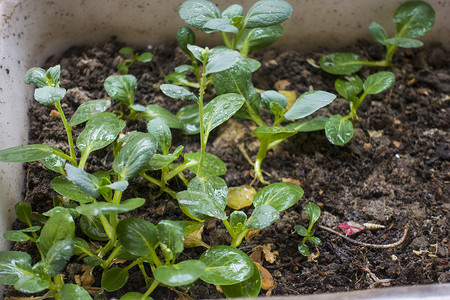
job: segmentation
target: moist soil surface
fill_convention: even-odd
[[[449,195],[450,121],[449,112],[450,76],[449,72],[450,54],[437,44],[424,49],[399,51],[394,58],[396,81],[392,88],[379,95],[368,96],[358,110],[359,120],[354,122],[354,138],[345,146],[332,146],[322,132],[297,134],[270,151],[263,163],[265,178],[271,182],[289,182],[301,185],[305,196],[295,205],[283,213],[275,224],[242,243],[240,249],[249,254],[258,246],[267,246],[276,257],[274,261],[258,260],[273,276],[274,284],[269,290],[262,290],[260,295],[294,295],[324,293],[386,287],[450,282],[449,245],[449,224],[450,208]],[[62,105],[68,120],[79,105],[88,100],[108,97],[102,85],[107,76],[117,73],[116,65],[123,60],[118,51],[124,44],[113,41],[101,45],[70,48],[60,60],[49,59],[45,67],[61,64],[61,86],[68,90]],[[254,75],[254,87],[265,90],[280,86],[299,95],[310,90],[323,90],[335,93],[334,77],[315,67],[321,54],[329,51],[302,54],[292,51],[268,50],[250,55],[261,62],[261,67]],[[249,133],[256,127],[250,122],[234,118],[212,133],[206,150],[222,158],[229,170],[223,177],[229,186],[251,185],[258,190],[265,186],[254,180],[251,166],[238,146],[254,161],[258,147],[257,139]],[[141,51],[151,51],[154,56],[150,63],[135,63],[129,71],[139,79],[135,103],[144,105],[159,104],[174,113],[188,103],[167,98],[158,87],[177,65],[189,62],[186,55],[174,45],[160,45]],[[143,197],[148,200],[145,205],[127,215],[145,219],[155,224],[164,219],[175,220],[187,219],[178,207],[176,200],[165,194],[158,196],[158,190],[140,177],[130,183],[135,186],[126,192],[123,198]],[[68,152],[66,136],[54,107],[40,105],[34,100],[30,109],[30,144],[41,143],[54,145]],[[59,196],[48,184],[57,174],[47,170],[39,163],[27,163],[25,167],[27,181],[24,196],[36,212],[42,213],[52,208],[52,198]],[[307,226],[308,220],[303,208],[310,200],[319,205],[323,213],[315,234],[322,242],[319,246],[309,245],[312,255],[308,258],[298,254],[297,245],[302,238],[293,231],[296,224]],[[362,243],[385,245],[400,241],[399,245],[387,248],[378,248],[357,244],[326,230],[323,226],[342,232],[336,225],[349,221],[385,225],[383,229],[363,231],[350,237]],[[114,299],[130,291],[145,293],[145,283],[137,267],[130,270],[130,279],[121,291],[113,293],[96,291],[98,299]],[[230,239],[221,222],[207,221],[204,228],[203,239],[209,245],[228,244]],[[112,160],[111,150],[107,148],[94,153],[88,161],[87,171],[94,172],[111,168]],[[215,287],[199,281],[185,293],[194,299],[219,298],[224,297]],[[173,146],[185,145],[185,152],[199,151],[199,138],[173,130]],[[361,42],[349,50],[374,60],[382,58],[383,48]],[[318,111],[316,115],[348,114],[348,102],[339,98],[330,105]],[[82,266],[74,257],[65,271],[66,282],[75,282],[76,275],[83,275]],[[181,296],[172,289],[159,286],[152,295],[156,299],[176,299]],[[185,250],[178,260],[198,258],[206,249],[198,247]],[[37,254],[33,244],[19,243],[13,249]],[[146,131],[146,121],[128,122],[130,130]],[[169,187],[178,191],[185,189],[183,182],[172,180]],[[93,273],[95,280],[93,287],[100,287],[101,272],[97,267]],[[364,78],[378,70],[363,68],[359,75]],[[20,296],[10,286],[6,296]],[[83,127],[78,125],[74,130],[75,138]],[[210,100],[214,96],[212,91],[207,96]],[[402,239],[406,228],[408,234]]]

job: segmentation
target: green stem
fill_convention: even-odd
[[[268,143],[267,139],[262,139],[264,140],[260,140],[260,146],[257,155],[254,167],[255,174],[261,183],[265,184],[269,184],[269,182],[265,181],[262,174],[261,165],[267,154],[268,148]]]
[[[53,276],[53,280],[57,290],[58,291],[61,289],[64,284],[63,277],[62,279],[62,274],[59,274],[54,277]],[[56,299],[58,298],[56,296],[60,296],[59,295],[57,292],[55,295],[55,300]]]
[[[138,264],[140,271],[141,269],[141,273],[143,274],[146,285],[147,287],[149,284],[150,277],[148,276],[144,266],[143,262],[141,262]]]
[[[391,63],[386,60],[381,60],[383,61],[364,61],[360,63],[367,66],[380,67],[391,67]]]
[[[220,32],[221,35],[226,47],[231,48],[232,48],[232,43],[228,35],[224,32]]]
[[[83,152],[81,157],[80,160],[78,167],[83,170],[84,170],[85,164],[86,166],[87,159],[90,153],[90,149],[88,148],[86,148],[84,152]]]
[[[164,192],[168,193],[170,195],[175,198],[176,196],[176,192],[164,185],[165,184],[161,181],[148,175],[147,175],[144,171],[140,173],[141,176],[148,181],[160,187],[165,186],[164,190]]]
[[[226,228],[230,235],[233,239],[237,236],[234,230],[229,223],[228,220],[222,220],[224,225],[225,225]]]
[[[104,261],[101,265],[102,268],[106,270],[111,264],[113,260],[119,252],[123,247],[124,246],[120,245],[119,246],[115,248],[109,256],[107,260]]]
[[[72,126],[68,126],[67,120],[63,111],[61,105],[60,101],[59,101],[55,103],[54,104],[57,109],[59,113],[65,129],[67,136],[69,147],[70,154],[71,160],[70,158],[71,163],[75,166],[77,166],[77,159],[75,155],[74,143],[73,141],[72,130]]]
[[[351,111],[349,115],[353,120],[357,120],[358,118],[357,113],[356,113],[358,108],[367,95],[368,94],[364,91],[362,95],[354,101],[350,102],[350,109]]]
[[[187,164],[182,164],[176,168],[166,173],[164,180],[165,181],[167,182],[178,174],[182,172],[188,168]]]
[[[147,298],[156,288],[159,284],[160,282],[156,280],[154,280],[152,284],[146,292],[141,299],[143,300]]]
[[[242,241],[245,237],[249,230],[250,229],[246,229],[240,233],[234,238],[233,239],[230,245],[232,247],[237,248],[242,242]]]
[[[386,47],[387,49],[387,53],[386,55],[385,62],[388,66],[392,66],[391,62],[394,54],[396,51],[398,47],[399,46],[392,45],[390,45]]]
[[[206,78],[206,77],[203,73],[201,79],[200,83],[199,100],[198,104],[199,106],[200,135],[201,151],[200,161],[197,174],[200,178],[201,174],[202,167],[204,160],[205,152],[207,140],[207,136],[204,129],[203,116],[203,100],[205,92],[206,84],[205,86]],[[206,64],[205,62],[204,65]]]

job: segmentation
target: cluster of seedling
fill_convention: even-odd
[[[85,264],[102,269],[101,287],[107,291],[115,291],[126,285],[131,267],[138,267],[145,280],[147,289],[144,293],[130,292],[120,299],[151,299],[150,295],[158,285],[187,288],[198,279],[219,286],[227,297],[253,297],[259,294],[262,280],[257,267],[243,251],[237,249],[249,231],[266,228],[277,220],[281,212],[296,204],[304,194],[300,186],[289,183],[268,183],[263,179],[261,167],[268,151],[286,139],[300,132],[323,130],[332,143],[340,145],[351,139],[353,127],[349,119],[357,119],[357,108],[367,95],[379,93],[389,88],[395,80],[392,72],[382,72],[369,76],[364,82],[355,74],[336,80],[336,91],[350,103],[350,115],[303,119],[335,100],[335,95],[322,91],[306,92],[290,105],[284,95],[271,90],[258,93],[252,83],[252,74],[261,66],[258,61],[246,57],[249,52],[270,45],[284,33],[282,22],[291,17],[292,7],[284,0],[260,0],[243,17],[241,5],[233,5],[222,12],[211,2],[204,0],[188,0],[181,5],[180,14],[187,24],[206,33],[220,32],[225,46],[211,49],[195,46],[195,35],[189,27],[182,27],[177,34],[178,44],[191,57],[192,65],[179,67],[165,79],[166,83],[160,86],[162,93],[171,98],[195,103],[186,106],[175,115],[160,106],[134,104],[138,80],[127,72],[135,61],[148,62],[153,56],[149,53],[137,54],[129,47],[121,49],[120,53],[132,56],[117,67],[122,74],[107,77],[104,87],[110,98],[120,103],[120,110],[107,112],[113,102],[106,99],[91,100],[80,105],[69,121],[60,105],[67,91],[60,87],[60,67],[30,69],[25,76],[25,83],[37,85],[33,98],[43,105],[54,105],[60,114],[67,136],[69,153],[50,145],[36,144],[0,150],[0,162],[23,162],[40,161],[47,168],[59,174],[51,182],[51,186],[61,197],[54,201],[54,208],[42,214],[32,212],[30,205],[22,201],[15,206],[16,217],[26,225],[26,229],[7,231],[3,237],[14,242],[32,241],[38,249],[40,260],[33,264],[29,254],[17,251],[0,252],[0,283],[14,286],[20,292],[33,293],[49,290],[45,296],[57,299],[92,299],[83,287],[65,282],[62,273],[69,260],[74,256]],[[255,176],[267,186],[251,194],[249,204],[230,204],[229,189],[222,177],[227,171],[223,160],[206,151],[210,132],[234,116],[251,120],[258,126],[252,133],[261,142],[254,165]],[[138,175],[174,198],[190,221],[163,220],[156,225],[142,219],[118,216],[143,206],[145,198],[122,199],[130,183]],[[231,237],[231,244],[210,247],[198,239],[197,244],[208,248],[199,258],[179,262],[178,258],[185,248],[185,240],[197,235],[206,220],[221,220]],[[405,46],[406,38],[417,36],[419,24],[425,19],[412,17],[410,10],[420,12],[428,6],[419,0],[401,5],[394,19],[399,32],[396,38],[382,40],[391,54],[393,47]],[[302,255],[309,256],[308,241],[319,244],[313,228],[320,215],[320,208],[312,202],[304,207],[310,219],[308,228],[298,225],[294,230],[304,238],[297,247]],[[89,156],[94,152],[110,146],[115,157],[110,170],[91,173],[85,171]],[[200,134],[200,152],[182,154],[185,147],[179,145],[172,153],[172,129],[181,129],[185,134]],[[119,138],[128,120],[147,119],[147,132],[130,132]],[[183,191],[173,191],[168,183],[176,176],[187,186]],[[218,95],[207,103],[204,92],[211,84]],[[72,128],[84,124],[84,128],[74,141]],[[261,113],[262,108],[274,116],[272,121],[264,120]],[[187,81],[186,71],[192,71],[198,82]],[[252,204],[254,208],[249,217],[241,208]],[[129,261],[125,268],[113,264],[118,259]],[[383,36],[379,26],[371,25],[377,37]],[[185,175],[185,169],[195,174],[189,181]],[[227,205],[235,210],[228,216],[225,209]],[[330,66],[326,57],[320,62],[324,66]],[[76,224],[84,236],[76,236]]]

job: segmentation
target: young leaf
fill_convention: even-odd
[[[108,95],[113,99],[117,101],[125,103],[129,106],[134,103],[134,97],[136,92],[137,80],[135,76],[131,75],[112,75],[107,77],[104,84],[105,89]]]
[[[156,226],[149,222],[142,219],[134,218],[128,218],[121,220],[117,226],[117,237],[120,242],[126,250],[130,253],[134,255],[140,256],[144,256],[152,254],[159,243],[158,239],[158,235]]]
[[[255,196],[253,202],[254,206],[257,207],[266,204],[271,206],[279,212],[285,210],[293,205],[298,202],[303,195],[304,192],[302,188],[294,184],[288,183],[274,183],[265,187],[259,191]]]
[[[246,16],[243,22],[243,27],[248,28],[265,27],[273,25],[282,23],[290,17],[292,13],[292,9],[291,5],[287,2],[282,0],[262,0],[257,2],[251,7]]]
[[[266,228],[278,220],[279,216],[279,212],[276,209],[269,205],[263,204],[264,205],[260,205],[253,210],[250,220],[244,225],[248,228],[259,229],[261,229]]]
[[[335,115],[330,117],[325,126],[325,133],[327,138],[332,144],[337,145],[344,145],[352,139],[353,135],[353,126],[352,122],[347,119],[345,119],[340,115]]]
[[[225,208],[227,204],[228,192],[228,188],[225,181],[221,178],[217,176],[209,176],[205,177],[196,177],[192,179],[189,183],[188,187],[188,191],[197,192],[201,192],[206,194],[217,202],[222,209],[226,209]]]
[[[56,149],[51,146],[43,144],[33,144],[31,145],[27,145],[8,148],[0,151],[0,161],[5,162],[28,162],[41,160],[52,155]]]
[[[261,286],[261,275],[259,271],[257,266],[254,264],[253,270],[254,268],[253,274],[250,278],[244,281],[231,285],[221,285],[220,287],[227,298],[256,298],[260,292]]]
[[[300,236],[304,236],[304,237],[308,235],[308,231],[304,226],[300,225],[296,225],[295,227],[294,225],[294,229]]]
[[[5,232],[4,231],[3,238],[9,241],[20,242],[24,242],[30,240],[30,236],[21,231],[17,230],[10,230]]]
[[[30,226],[32,225],[32,210],[31,205],[27,202],[23,201],[19,201],[19,202],[15,204],[14,208],[17,219],[26,224]]]
[[[156,151],[158,146],[156,139],[150,134],[141,133],[141,134],[134,137],[126,143],[124,147],[121,148],[113,163],[113,168],[116,174],[119,176],[120,180],[129,180],[137,176],[143,168],[145,168]]]
[[[224,32],[236,34],[238,33],[238,28],[232,25],[229,18],[217,18],[215,19],[211,19],[206,22],[203,27],[203,31],[207,33],[216,32]]]
[[[298,245],[298,251],[304,256],[308,257],[310,254],[308,246],[300,242]]]
[[[305,210],[309,217],[310,221],[310,223],[316,223],[320,216],[321,212],[320,207],[315,204],[316,203],[310,202],[305,206]]]
[[[24,80],[26,84],[34,84],[39,88],[41,88],[47,85],[46,71],[44,69],[37,67],[33,67],[27,71],[24,77]]]
[[[89,196],[85,193],[75,184],[69,180],[63,177],[59,176],[54,178],[50,183],[51,187],[58,193],[67,198],[81,203],[89,203],[94,202],[95,198]]]
[[[245,100],[241,95],[231,93],[218,96],[211,101],[205,106],[203,119],[204,123],[204,130],[207,135],[215,128],[223,123],[233,116],[241,107],[244,104]]]
[[[242,251],[229,246],[216,246],[207,250],[200,258],[200,259],[206,266],[205,272],[199,277],[204,281],[211,284],[230,285],[238,283],[247,280],[252,276],[254,271],[253,267],[253,263],[249,257]]]
[[[90,300],[92,299],[88,292],[82,287],[76,284],[64,284],[60,290],[59,293],[60,299],[67,299],[86,300]]]
[[[77,109],[71,119],[67,124],[71,126],[75,126],[80,124],[88,120],[94,116],[100,113],[105,111],[111,105],[111,101],[106,99],[100,99],[96,100],[92,100],[81,104]]]
[[[57,241],[66,239],[73,238],[75,233],[75,224],[73,219],[69,212],[65,210],[62,210],[57,213],[53,214],[53,216],[49,218],[42,229],[40,237],[40,246],[43,253],[46,254],[49,250]]]
[[[243,11],[243,7],[242,6],[237,4],[233,4],[227,8],[222,12],[222,17],[232,20],[237,17],[241,16]]]
[[[366,94],[377,94],[382,92],[386,90],[392,86],[395,81],[395,75],[391,72],[379,72],[369,76],[364,82],[363,87]]]
[[[172,135],[170,129],[162,118],[156,118],[148,122],[147,127],[147,131],[156,138],[157,143],[158,147],[158,150],[164,153],[168,153],[169,149],[172,144]]]
[[[90,197],[95,199],[100,196],[100,192],[98,188],[100,185],[100,180],[95,176],[87,172],[80,169],[69,164],[66,164],[65,168],[67,175],[67,179],[69,180],[79,187],[84,193]]]
[[[162,84],[160,87],[161,91],[167,96],[174,99],[183,100],[189,100],[197,102],[199,101],[197,97],[191,92],[185,88],[177,85],[169,84]]]
[[[202,172],[203,176],[217,176],[224,175],[227,170],[225,164],[221,159],[214,155],[209,153],[205,153],[205,155],[202,168]],[[201,153],[199,151],[194,153],[186,153],[184,156],[184,160],[187,165],[188,169],[197,175],[200,161],[200,157]]]
[[[35,100],[44,105],[48,105],[61,101],[64,97],[67,91],[63,88],[52,86],[45,86],[41,88],[37,88],[34,92],[34,96]]]
[[[79,237],[75,237],[73,240],[73,247],[74,245],[73,251],[73,255],[84,254],[82,253],[90,252],[90,248],[88,243],[83,239]]]
[[[57,66],[50,67],[46,72],[47,85],[55,87],[59,86],[60,78],[60,65],[55,65]]]
[[[362,91],[363,87],[363,83],[360,77],[356,75],[351,75],[353,76],[348,76],[344,78],[338,78],[335,82],[335,88],[338,93],[344,98],[349,101],[354,101],[354,99],[356,99],[358,94]]]
[[[189,55],[193,54],[188,50],[187,45],[193,45],[196,43],[196,39],[195,34],[188,26],[183,26],[177,30],[176,38],[178,43],[178,45],[183,51],[184,52]],[[183,72],[181,71],[175,70],[175,72]]]
[[[206,266],[202,261],[196,260],[186,260],[177,264],[171,265],[166,265],[158,267],[153,273],[156,279],[166,285],[171,286],[181,286],[188,285],[194,282],[204,273]]]
[[[168,166],[174,161],[178,158],[178,156],[173,154],[163,155],[156,153],[151,158],[147,167],[150,170],[160,170]]]
[[[261,101],[264,107],[270,112],[276,116],[281,116],[284,112],[285,107],[286,109],[287,103],[287,98],[283,95],[273,90],[267,90],[260,94],[261,97]]]
[[[312,119],[297,121],[299,122],[294,122],[287,125],[284,128],[291,130],[295,130],[298,132],[309,132],[323,130],[325,129],[325,125],[329,118],[325,117],[319,116],[317,117]]]
[[[63,175],[65,175],[65,172],[64,167],[66,163],[66,159],[63,158],[55,154],[46,157],[41,160],[42,164],[48,169]],[[55,151],[59,151],[60,150],[55,147]]]
[[[145,199],[141,198],[133,198],[125,200],[120,203],[97,202],[95,203],[83,205],[76,207],[76,209],[80,214],[89,216],[93,216],[113,214],[117,214],[127,212],[135,209],[145,204]]]
[[[418,48],[423,46],[424,45],[423,42],[420,41],[415,39],[403,37],[393,37],[395,38],[390,38],[385,40],[386,44],[389,45],[393,45],[404,48]]]
[[[183,134],[190,135],[194,135],[199,133],[200,131],[199,109],[197,104],[191,104],[193,105],[189,105],[185,106],[179,110],[176,116],[178,119],[182,124]]]
[[[134,54],[134,50],[130,47],[124,47],[120,49],[119,52],[121,54],[125,54],[132,55]]]
[[[68,238],[63,240],[59,240],[54,243],[48,251],[46,256],[45,265],[46,272],[49,276],[53,277],[58,275],[64,268],[66,266],[67,262],[71,257],[73,253],[74,249],[74,242],[72,238]]]
[[[285,30],[283,25],[278,24],[272,26],[252,28],[253,29],[245,29],[239,39],[238,39],[236,48],[242,52],[243,50],[248,53],[268,46],[276,41],[283,36]],[[245,56],[245,53],[242,54]]]
[[[336,75],[341,75],[352,74],[357,72],[361,69],[363,65],[363,61],[361,57],[355,54],[351,53],[333,53],[324,56],[320,58],[319,62],[322,69],[329,73]]]
[[[382,45],[386,45],[385,41],[388,37],[387,33],[383,27],[377,23],[376,22],[372,22],[369,26],[368,28],[371,35],[374,40],[378,43]]]
[[[181,18],[189,25],[198,29],[202,30],[205,23],[211,19],[220,18],[221,16],[220,10],[212,3],[208,1],[204,0],[187,0],[180,6],[179,13]]]
[[[207,194],[202,192],[192,191],[180,191],[176,196],[179,204],[187,208],[192,215],[196,218],[203,220],[214,218],[223,220],[228,219],[224,211],[221,201],[211,197]]]
[[[107,270],[103,272],[101,282],[101,287],[106,290],[106,291],[111,292],[118,290],[124,286],[128,280],[129,274],[127,269],[119,267],[114,267],[112,268]]]
[[[243,227],[245,224],[247,220],[247,215],[242,211],[233,211],[230,215],[230,226],[233,228]]]
[[[220,51],[217,53],[213,52],[213,53],[208,60],[207,65],[206,63],[204,75],[211,74],[223,71],[228,69],[232,67],[238,61],[241,56],[239,52],[235,51],[227,50],[229,51]]]
[[[151,61],[153,57],[153,54],[149,52],[145,52],[137,56],[136,60],[143,63],[147,63]]]
[[[402,4],[396,11],[394,15],[393,21],[398,32],[398,36],[405,37],[417,37],[422,36],[430,30],[434,24],[435,20],[435,13],[432,7],[427,3],[423,1],[409,1]]]
[[[187,47],[188,49],[195,58],[200,61],[203,62],[206,60],[210,53],[209,50],[193,45],[188,44]]]
[[[261,126],[251,132],[251,134],[257,136],[257,138],[261,141],[266,140],[269,145],[273,142],[275,141],[284,140],[296,134],[297,134],[297,130],[294,130],[289,128],[283,127]]]
[[[145,119],[150,120],[157,118],[162,118],[170,128],[181,129],[183,128],[183,123],[174,115],[169,111],[166,109],[158,105],[152,104],[151,104],[146,107],[144,112],[142,112],[142,115]],[[136,109],[134,105],[131,108]]]
[[[183,252],[184,248],[184,226],[181,222],[165,220],[163,220],[158,223],[157,230],[158,228],[158,238],[160,242],[161,249],[166,249],[170,250],[171,255],[173,255],[172,259],[177,258],[179,254]]]
[[[89,237],[90,239],[98,241],[105,241],[109,240],[109,239],[108,235],[107,235],[99,217],[95,216],[81,215],[80,220],[80,227],[85,235]]]
[[[125,121],[118,119],[113,113],[104,113],[97,114],[97,115],[89,120],[86,125],[84,129],[77,138],[76,143],[77,146],[83,154],[88,153],[101,149],[105,147],[114,141],[118,135],[126,125]]]
[[[287,120],[294,120],[298,119],[303,118],[311,114],[317,110],[331,103],[336,97],[336,95],[323,91],[315,91],[311,92],[307,92],[301,95],[296,101],[288,112],[284,115]]]

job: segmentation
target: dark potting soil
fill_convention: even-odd
[[[263,164],[266,179],[272,182],[286,181],[298,184],[306,191],[301,201],[283,213],[275,224],[242,243],[240,249],[248,253],[258,246],[268,245],[277,258],[272,263],[262,259],[263,265],[273,277],[275,286],[259,295],[292,295],[346,291],[388,286],[398,286],[450,282],[449,242],[449,181],[450,135],[449,131],[450,55],[439,45],[416,50],[398,51],[394,59],[396,82],[392,88],[379,95],[368,96],[358,111],[359,121],[354,122],[355,132],[353,139],[343,147],[330,145],[323,132],[300,134],[290,138],[269,152]],[[61,64],[62,87],[68,90],[62,105],[68,119],[80,104],[88,100],[108,97],[103,87],[104,79],[116,72],[116,66],[122,59],[118,51],[123,45],[114,41],[92,47],[73,47],[59,60],[50,60],[45,67]],[[321,54],[269,50],[252,55],[263,64],[254,75],[254,85],[261,90],[274,89],[274,83],[282,84],[299,95],[310,90],[334,91],[334,77],[315,67]],[[238,145],[254,160],[259,142],[250,133],[254,127],[251,122],[233,119],[213,132],[206,150],[218,156],[227,164],[228,172],[223,176],[229,186],[252,185],[258,190],[264,186],[254,181],[252,169]],[[161,45],[149,49],[155,56],[149,64],[135,63],[129,71],[138,78],[138,89],[135,102],[143,105],[158,104],[175,113],[186,103],[165,97],[157,87],[175,66],[188,62],[184,53],[173,45]],[[363,231],[351,237],[361,242],[373,244],[391,244],[401,239],[405,228],[409,226],[407,236],[398,246],[381,249],[356,244],[318,227],[315,234],[323,241],[318,247],[308,245],[315,256],[309,260],[298,253],[297,245],[301,238],[294,231],[295,224],[308,225],[303,208],[310,200],[322,208],[320,225],[335,228],[340,223],[350,221],[361,223],[368,222],[385,225],[384,229]],[[164,219],[179,220],[186,219],[174,199],[166,194],[158,196],[158,189],[138,177],[132,181],[133,187],[125,193],[124,198],[143,197],[148,200],[144,206],[127,215],[145,219],[155,224]],[[61,121],[54,113],[54,107],[41,105],[33,101],[30,110],[30,144],[41,143],[54,145],[68,152],[66,138]],[[39,163],[27,163],[25,167],[27,180],[24,195],[35,211],[42,213],[52,208],[52,198],[58,196],[48,184],[57,174],[47,170]],[[118,298],[128,291],[145,292],[145,284],[138,268],[130,270],[130,280],[120,292],[106,293],[94,288],[89,290],[102,294],[98,299]],[[220,222],[209,221],[204,225],[203,240],[210,245],[230,243],[228,235]],[[219,298],[224,296],[216,288],[200,281],[185,293],[194,299]],[[88,162],[87,171],[93,172],[111,167],[112,158],[107,148],[94,153]],[[185,145],[185,153],[199,150],[199,137],[185,136],[174,129],[174,146]],[[372,59],[380,59],[383,52],[381,47],[361,42],[350,50]],[[329,106],[318,111],[316,115],[348,114],[348,103],[342,99],[338,99]],[[66,282],[75,282],[75,276],[83,274],[81,263],[73,258],[65,272]],[[158,287],[152,295],[156,299],[175,299],[181,296],[173,289]],[[198,247],[188,249],[180,256],[180,260],[198,258],[205,249]],[[128,124],[132,130],[146,131],[146,121],[135,121]],[[36,253],[34,245],[19,243],[13,249]],[[95,281],[91,287],[100,287],[101,272],[97,267],[93,272]],[[183,183],[173,180],[170,184],[174,190],[184,190]],[[359,73],[364,78],[377,70],[365,68]],[[6,296],[19,296],[10,286]],[[75,138],[83,128],[78,126],[74,130]]]

